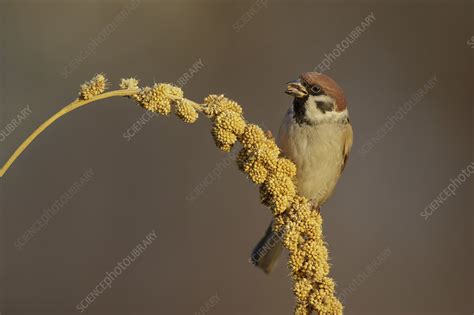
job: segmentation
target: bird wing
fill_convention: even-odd
[[[343,162],[341,168],[341,173],[342,173],[344,169],[350,153],[353,142],[353,131],[352,127],[350,123],[348,123],[345,128],[344,137],[343,157]]]
[[[277,137],[276,142],[280,148],[283,156],[287,156],[288,144],[288,127],[290,126],[293,114],[292,109],[293,108],[290,108],[285,115],[279,129]]]

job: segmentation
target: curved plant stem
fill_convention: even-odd
[[[63,108],[52,116],[37,128],[16,150],[2,167],[0,170],[0,178],[3,176],[13,163],[31,143],[34,139],[38,136],[48,127],[58,119],[68,113],[78,108],[86,105],[95,101],[107,98],[118,96],[130,96],[137,93],[140,89],[126,89],[122,90],[117,90],[104,93],[91,98],[86,100],[78,99],[75,100]]]
[[[203,112],[213,123],[213,136],[217,147],[227,152],[238,141],[242,146],[237,163],[240,167],[246,164],[250,165],[249,169],[242,169],[259,188],[261,193],[261,202],[273,211],[274,221],[278,223],[277,229],[286,231],[283,240],[284,246],[289,250],[290,256],[289,266],[293,280],[293,290],[297,303],[294,314],[307,315],[312,313],[342,315],[343,307],[334,292],[335,282],[328,276],[329,270],[328,255],[322,232],[322,219],[319,212],[314,212],[310,201],[297,194],[293,180],[296,175],[296,166],[292,161],[279,156],[280,152],[273,138],[265,135],[263,130],[256,125],[248,123],[244,119],[241,106],[221,95],[208,95],[202,105],[183,97],[181,90],[168,84],[156,85],[152,88],[138,89],[138,82],[135,78],[122,79],[121,87],[127,88],[103,93],[107,81],[103,75],[96,75],[92,80],[81,85],[81,96],[57,112],[37,128],[15,151],[0,170],[0,179],[14,162],[39,135],[59,118],[78,108],[99,100],[117,96],[130,97],[146,109],[166,115],[170,113],[170,102],[176,104],[176,115],[186,122],[194,122],[197,117],[195,111]],[[256,151],[260,156],[257,165],[252,156]],[[259,177],[264,170],[264,178]]]

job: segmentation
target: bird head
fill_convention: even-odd
[[[344,120],[348,117],[346,100],[343,91],[340,87],[334,80],[327,76],[316,72],[306,72],[299,77],[299,79],[287,83],[287,88],[285,93],[294,96],[293,107],[295,120],[300,123],[315,124],[329,122],[337,122]]]

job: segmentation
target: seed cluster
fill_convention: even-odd
[[[101,94],[105,91],[107,83],[107,80],[103,74],[98,74],[95,76],[89,81],[84,82],[80,87],[80,91],[79,94],[80,98],[84,100],[88,100],[95,96]]]
[[[196,121],[198,117],[198,113],[192,105],[190,101],[185,99],[184,99],[177,101],[176,108],[176,115],[180,118],[185,122],[188,123],[192,123]]]
[[[226,152],[229,152],[237,141],[244,131],[246,123],[242,116],[242,107],[235,102],[230,100],[222,95],[210,95],[204,99],[203,113],[205,114],[210,118],[213,123],[212,131],[211,131],[217,147]]]
[[[122,78],[120,84],[119,83],[120,88],[125,89],[138,89],[138,85],[139,81],[137,79],[133,78],[126,78],[128,79]]]
[[[157,84],[155,83],[153,87],[146,87],[141,89],[140,92],[132,96],[141,106],[150,111],[158,113],[162,115],[169,115],[171,111],[171,104],[177,102],[175,101],[183,98],[183,93],[181,89],[170,84]]]
[[[342,305],[335,295],[335,283],[328,275],[330,268],[328,261],[328,251],[323,239],[322,226],[322,218],[317,207],[306,198],[298,195],[295,186],[296,167],[294,163],[280,155],[280,151],[273,138],[264,132],[259,126],[245,122],[242,113],[242,106],[222,95],[210,95],[204,99],[204,104],[198,105],[184,98],[181,88],[168,84],[156,84],[152,87],[142,88],[131,97],[148,110],[165,115],[170,114],[173,104],[177,116],[187,123],[195,122],[198,117],[197,111],[203,112],[213,123],[212,134],[216,144],[221,150],[228,152],[238,141],[242,145],[237,158],[237,165],[254,183],[259,185],[261,201],[271,209],[274,217],[273,230],[278,233],[283,232],[283,244],[289,251],[288,265],[294,282],[293,291],[296,298],[295,315],[307,315],[315,312],[320,315],[342,315]],[[101,74],[81,86],[81,96],[85,99],[103,92],[106,80]],[[133,79],[123,79],[120,85],[122,89],[138,88],[138,80]]]
[[[319,212],[311,202],[305,198],[297,195],[294,179],[296,175],[296,166],[292,161],[280,156],[280,151],[272,137],[267,135],[259,126],[252,124],[247,124],[242,117],[242,109],[237,103],[220,95],[210,95],[205,99],[203,112],[214,122],[212,132],[217,146],[225,151],[229,151],[238,140],[242,145],[237,158],[237,164],[240,170],[246,173],[251,181],[259,185],[261,202],[266,205],[272,210],[274,217],[274,224],[273,228],[276,232],[285,231],[283,238],[283,243],[290,253],[289,266],[294,282],[293,290],[296,298],[295,314],[310,314],[314,311],[321,315],[342,314],[342,305],[335,296],[335,285],[333,280],[328,277],[330,267],[328,261],[328,251],[323,240],[322,225],[322,218]]]

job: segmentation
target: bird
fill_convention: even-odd
[[[309,199],[315,211],[320,211],[320,207],[330,198],[346,165],[353,141],[353,130],[349,118],[346,99],[342,88],[332,79],[328,76],[317,72],[305,72],[296,80],[288,82],[285,93],[293,97],[293,102],[286,113],[281,124],[277,138],[277,143],[281,149],[282,155],[295,163],[297,170],[295,183],[299,194]],[[283,249],[282,235],[273,231],[271,222],[263,237],[254,248],[249,261],[267,273],[271,272]]]

